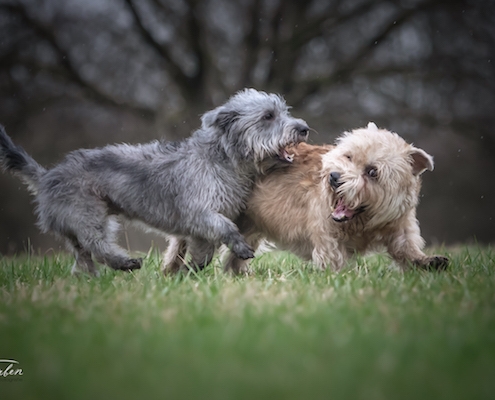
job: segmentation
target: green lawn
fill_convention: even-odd
[[[71,258],[67,256],[0,258],[0,359],[15,359],[23,372],[22,377],[0,377],[0,399],[238,399],[491,399],[495,398],[495,251],[486,247],[466,247],[439,251],[452,257],[450,270],[441,273],[420,271],[399,272],[384,256],[359,258],[341,273],[319,272],[286,253],[267,254],[255,260],[252,276],[235,278],[222,273],[218,260],[205,271],[195,276],[162,277],[157,255],[149,255],[142,270],[132,273],[115,272],[103,268],[101,278],[77,278],[70,275]],[[0,362],[0,370],[8,365]]]

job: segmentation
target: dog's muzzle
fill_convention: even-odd
[[[294,142],[287,146],[281,148],[278,154],[278,158],[279,160],[291,163],[293,162],[294,156],[293,152],[290,152],[290,148],[297,144],[301,142],[305,142],[309,135],[309,127],[304,123],[298,123],[292,127],[292,133],[296,133],[297,137],[295,138]]]
[[[348,207],[344,199],[339,193],[337,198],[333,208],[331,216],[334,221],[339,222],[343,222],[348,221],[352,219],[357,215],[361,213],[365,210],[364,206],[355,209]],[[329,178],[329,184],[336,193],[339,187],[343,185],[344,182],[341,179],[341,174],[335,171],[330,173]]]
[[[299,124],[295,126],[296,133],[297,132],[303,139],[304,140],[309,134],[309,128],[307,125],[303,124]]]

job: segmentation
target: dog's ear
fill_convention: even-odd
[[[412,147],[409,153],[411,160],[413,172],[414,175],[419,175],[426,171],[426,170],[433,171],[434,167],[433,157],[427,153],[423,150],[418,148]]]
[[[378,129],[377,125],[373,122],[369,122],[367,126],[367,129],[372,130],[378,130]]]
[[[219,128],[224,131],[227,130],[230,125],[238,119],[239,113],[224,106],[222,106],[215,109],[205,113],[201,118],[202,124],[202,129],[215,128]]]

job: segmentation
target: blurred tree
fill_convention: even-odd
[[[32,145],[36,149],[47,141],[56,144],[55,151],[116,140],[140,140],[163,135],[170,139],[185,138],[199,123],[198,115],[222,102],[235,91],[247,86],[281,93],[320,134],[317,141],[329,141],[337,132],[365,124],[369,119],[399,132],[408,139],[427,144],[439,155],[453,151],[446,144],[463,146],[468,143],[473,154],[483,153],[483,170],[494,167],[490,160],[495,148],[495,59],[495,2],[479,0],[403,0],[395,2],[380,0],[204,0],[0,0],[0,117],[19,141],[27,140],[31,124],[42,130],[36,120],[59,128],[52,133],[40,133]],[[449,197],[458,196],[461,187],[445,188]],[[68,131],[81,133],[80,142],[62,134]],[[478,172],[466,170],[460,180],[465,181]],[[492,197],[494,189],[486,187],[483,196]],[[41,159],[53,161],[53,157],[40,155]],[[485,227],[482,237],[491,238]]]

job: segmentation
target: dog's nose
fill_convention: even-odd
[[[297,125],[295,129],[299,134],[299,135],[303,136],[307,136],[309,133],[309,127],[306,125],[301,124]]]
[[[329,178],[329,182],[332,188],[335,189],[342,185],[343,182],[340,182],[341,174],[338,172],[331,172]]]

